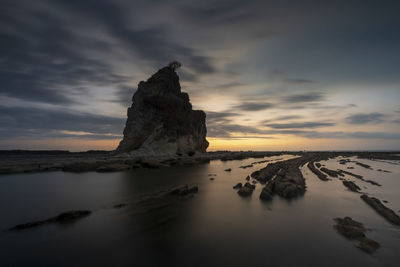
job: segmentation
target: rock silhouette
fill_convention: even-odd
[[[181,92],[179,78],[175,70],[180,66],[180,62],[173,62],[161,69],[149,78],[146,82],[142,81],[138,84],[138,89],[134,94],[132,100],[132,106],[128,108],[126,125],[124,131],[124,136],[117,149],[117,152],[130,152],[135,151],[147,154],[165,154],[192,155],[198,152],[205,152],[209,144],[206,138],[206,126],[205,122],[206,114],[200,110],[193,110],[187,93]]]

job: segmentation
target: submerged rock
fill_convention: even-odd
[[[241,166],[238,168],[243,168],[244,169],[249,168],[254,166],[251,164],[248,165]]]
[[[357,162],[355,162],[356,164],[367,169],[372,169],[371,166],[363,163]]]
[[[319,169],[322,171],[332,177],[336,177],[335,178],[339,176],[344,176],[341,172],[333,170],[323,167],[324,168]]]
[[[360,243],[358,244],[360,245],[356,246],[365,252],[370,254],[376,251],[380,246],[380,245],[377,241],[370,239],[366,237],[364,237],[360,239]]]
[[[269,187],[264,187],[261,192],[260,195],[260,199],[266,201],[268,201],[272,199],[272,193]]]
[[[342,235],[349,239],[356,239],[360,238],[365,237],[366,228],[364,226],[361,222],[356,221],[349,217],[344,217],[343,219],[341,218],[337,218],[333,219],[337,222],[337,225],[334,225],[334,228]]]
[[[347,171],[341,170],[338,171],[343,174],[343,173],[351,176],[368,183],[373,184],[371,185],[381,186],[380,184],[376,182],[371,180],[367,180],[363,178],[363,176],[352,173]]]
[[[338,233],[351,240],[359,240],[359,245],[355,246],[367,253],[372,253],[381,246],[379,243],[373,240],[366,237],[365,234],[367,230],[361,222],[356,221],[349,217],[337,218],[333,219],[338,223],[334,227]]]
[[[251,187],[244,186],[240,188],[237,193],[241,196],[244,197],[250,196],[253,192],[253,189],[249,188]]]
[[[239,187],[239,189],[237,193],[241,196],[244,197],[250,196],[253,192],[255,188],[255,185],[250,184],[252,183],[246,182],[244,185],[244,186]],[[240,184],[241,186],[241,183],[240,182],[237,186]]]
[[[197,193],[198,191],[198,186],[194,186],[190,187],[187,185],[178,189],[179,191],[177,193],[182,196],[185,196],[190,194]]]
[[[237,183],[234,187],[233,185],[233,189],[240,189],[242,187],[242,183]]]
[[[97,172],[116,172],[120,171],[127,170],[131,169],[131,166],[126,164],[111,164],[107,165],[101,166],[96,169]]]
[[[354,177],[358,179],[359,179],[363,180],[363,176],[352,173],[348,171],[342,170],[338,170],[339,172],[343,174],[343,173]]]
[[[244,186],[245,187],[247,187],[253,190],[254,190],[256,186],[252,184],[251,184],[248,182],[246,182]]]
[[[317,175],[318,178],[323,181],[327,181],[329,180],[325,174],[324,174],[320,171],[314,166],[313,162],[309,162],[307,165],[308,168],[316,175]],[[317,164],[319,163],[315,164],[318,166]],[[321,166],[321,164],[318,165]]]
[[[148,154],[170,154],[187,155],[191,156],[198,152],[205,152],[208,146],[206,138],[206,126],[205,122],[206,114],[200,110],[193,110],[187,93],[181,92],[179,77],[175,71],[177,64],[172,64],[161,69],[145,82],[141,81],[132,99],[132,106],[128,108],[126,125],[124,131],[124,136],[117,149],[117,152],[130,152],[135,150],[139,150]]]
[[[9,231],[17,231],[36,227],[40,226],[44,224],[53,223],[63,224],[67,223],[71,223],[88,216],[91,214],[91,211],[85,210],[72,210],[74,211],[70,211],[64,212],[54,217],[44,220],[40,221],[36,221],[28,223],[22,224],[17,225],[9,229]]]

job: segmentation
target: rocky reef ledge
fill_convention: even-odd
[[[374,156],[374,152],[306,152],[302,153],[297,153],[298,157],[284,161],[281,161],[269,164],[266,167],[252,173],[250,177],[265,185],[261,193],[260,198],[264,200],[270,200],[274,194],[275,194],[288,199],[300,196],[304,194],[306,190],[305,180],[300,169],[303,165],[307,164],[307,167],[323,181],[328,181],[328,177],[319,170],[322,170],[334,177],[343,176],[342,171],[335,171],[324,168],[318,169],[314,166],[314,162],[335,158],[340,156],[349,157],[356,156],[360,158],[377,159],[385,159],[400,160],[399,156],[393,153],[381,153],[377,152]],[[352,182],[344,182],[345,186],[352,187],[353,191],[357,192],[361,189]]]

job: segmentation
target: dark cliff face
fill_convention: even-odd
[[[191,154],[195,152],[205,152],[208,146],[206,138],[206,127],[205,122],[206,114],[200,110],[192,110],[192,106],[189,101],[189,97],[187,93],[182,93],[178,76],[173,68],[168,66],[161,69],[145,82],[141,81],[138,86],[138,89],[132,99],[132,105],[128,110],[128,117],[124,131],[124,137],[117,149],[118,152],[130,152],[135,150],[151,154]]]

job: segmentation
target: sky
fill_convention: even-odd
[[[114,150],[121,139],[128,108],[139,81],[144,80],[173,60],[181,61],[183,67],[178,70],[183,91],[188,92],[193,108],[206,111],[209,150],[400,150],[400,29],[400,1],[335,1],[187,0],[88,0],[84,1],[66,0],[1,0],[0,8],[0,149],[61,149],[75,151],[94,149]]]

